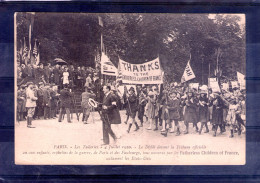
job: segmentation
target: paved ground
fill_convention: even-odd
[[[88,120],[89,124],[83,124],[81,120],[77,122],[75,114],[72,123],[67,123],[66,117],[60,124],[57,119],[43,120],[34,120],[32,125],[37,128],[26,128],[26,120],[15,124],[15,144],[16,156],[18,157],[25,151],[40,151],[46,149],[55,149],[54,146],[63,145],[69,146],[70,148],[74,149],[78,146],[100,146],[102,143],[102,124],[98,113],[94,111]],[[134,125],[129,133],[125,132],[129,126],[123,123],[118,125],[118,129],[112,125],[113,128],[118,137],[121,132],[121,138],[117,140],[116,145],[120,146],[121,145],[133,146],[137,149],[139,145],[146,147],[148,151],[150,146],[161,146],[172,145],[176,147],[179,145],[190,146],[195,150],[200,147],[204,146],[208,150],[212,151],[217,150],[223,150],[240,152],[240,156],[245,156],[245,134],[238,136],[236,133],[234,138],[229,138],[229,127],[224,134],[217,134],[217,137],[212,137],[213,132],[199,134],[195,132],[195,128],[192,128],[192,123],[190,126],[190,133],[186,135],[183,134],[185,128],[183,123],[181,123],[181,130],[182,134],[180,136],[175,136],[175,133],[167,135],[169,137],[165,137],[160,134],[160,131],[146,130],[148,123],[145,123],[138,131],[134,131]],[[125,111],[121,111],[122,122],[126,120]],[[29,157],[28,162],[32,161]],[[40,162],[40,159],[35,161]],[[204,164],[208,161],[206,161],[201,164]],[[209,127],[211,129],[210,124]]]

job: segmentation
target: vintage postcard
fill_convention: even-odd
[[[19,12],[14,14],[15,24],[15,53],[15,164],[20,165],[242,165],[246,164],[246,92],[245,77],[246,65],[245,14],[175,14],[99,13],[63,13]]]

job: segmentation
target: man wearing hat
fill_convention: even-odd
[[[70,114],[71,99],[72,95],[68,88],[68,84],[65,84],[64,87],[65,88],[61,90],[60,93],[61,109],[60,107],[59,117],[58,121],[61,122],[62,120],[62,115],[64,112],[65,109],[67,116],[67,122],[70,123],[71,123]]]
[[[39,118],[43,116],[44,107],[43,102],[43,92],[44,84],[43,82],[39,82],[39,87],[37,91],[37,95],[38,99],[36,102],[36,112],[37,110],[36,114],[36,118],[37,117]]]
[[[51,103],[50,98],[51,100],[50,91],[50,85],[48,84],[47,83],[43,89],[43,98],[44,114],[44,119],[50,118],[50,101]]]
[[[26,107],[28,112],[27,113],[27,127],[30,128],[35,128],[30,125],[32,125],[32,121],[35,110],[37,97],[35,97],[35,94],[33,90],[33,84],[32,82],[28,82],[27,85],[28,89],[27,87],[26,96]]]
[[[138,103],[137,97],[135,93],[135,91],[133,87],[130,87],[129,91],[130,92],[126,94],[127,104],[126,103],[127,110],[126,108],[128,115],[129,113],[130,121],[129,126],[127,131],[129,134],[132,124],[134,123],[136,127],[135,130],[136,132],[139,128],[139,127],[136,121],[135,120],[136,113],[138,109],[138,105],[137,101]]]
[[[94,95],[92,91],[91,93],[91,88],[87,86],[86,88],[85,86],[85,92],[82,93],[81,98],[81,105],[83,112],[82,122],[85,124],[87,124],[87,121],[89,117],[91,110],[91,106],[89,104],[89,100],[90,98],[94,98],[95,97],[95,93]]]
[[[26,99],[26,95],[25,91],[26,85],[21,85],[19,90],[17,92],[17,119],[18,121],[22,121],[24,118],[23,114],[24,112],[25,111],[26,111],[25,107]]]

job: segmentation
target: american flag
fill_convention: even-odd
[[[99,52],[98,52],[96,57],[95,58],[96,68],[100,67],[101,63],[101,56]]]
[[[120,63],[118,63],[118,74],[116,78],[116,85],[117,87],[121,85],[122,83],[122,71],[120,65]]]
[[[36,43],[36,39],[35,42],[33,50],[33,55],[36,57],[38,53],[37,44]]]
[[[25,57],[26,57],[28,53],[28,49],[26,45],[25,38],[24,36],[24,44],[23,55],[23,59],[25,59]]]

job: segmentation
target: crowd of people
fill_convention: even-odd
[[[49,64],[44,67],[42,63],[38,67],[30,66],[26,66],[22,64],[18,72],[19,78],[17,96],[17,121],[27,120],[27,128],[33,128],[32,123],[32,119],[53,119],[57,118],[60,123],[63,119],[66,112],[67,116],[67,122],[71,123],[71,113],[75,107],[74,91],[80,91],[81,98],[82,122],[86,124],[92,111],[97,111],[100,113],[106,135],[103,139],[105,144],[109,143],[108,133],[116,140],[116,136],[110,126],[110,124],[121,124],[121,119],[119,110],[126,110],[126,121],[123,122],[129,125],[127,131],[129,134],[133,125],[136,131],[143,127],[144,123],[148,123],[147,130],[151,130],[158,131],[166,137],[168,133],[175,133],[176,135],[187,134],[191,132],[190,122],[197,133],[201,135],[204,128],[205,128],[204,134],[212,130],[213,136],[217,136],[218,128],[221,134],[226,131],[226,127],[229,126],[231,139],[236,132],[239,136],[243,129],[245,132],[245,115],[246,111],[245,96],[245,91],[238,88],[233,88],[226,90],[222,89],[220,92],[213,91],[205,85],[201,86],[196,89],[192,89],[186,85],[173,83],[158,85],[137,85],[128,89],[124,86],[124,92],[120,92],[117,88],[115,81],[105,83],[94,70],[78,67],[75,71],[73,66],[62,66],[58,65],[52,66]],[[180,128],[183,123],[185,127],[185,132]],[[209,129],[208,124],[212,124],[212,129]],[[93,102],[91,105],[90,98]],[[108,105],[103,104],[108,103]]]

